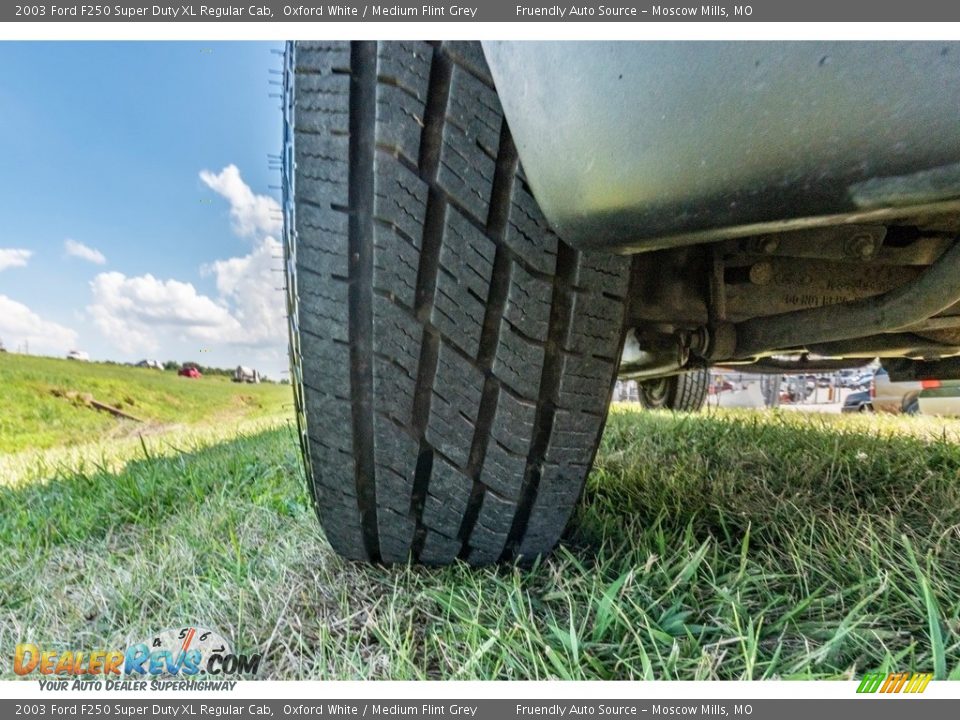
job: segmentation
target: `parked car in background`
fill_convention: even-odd
[[[84,351],[72,350],[67,353],[66,358],[69,360],[86,361],[90,360],[89,354]]]
[[[259,383],[261,379],[259,372],[255,369],[243,366],[237,366],[232,378],[233,382]]]
[[[858,388],[869,389],[869,384],[873,377],[874,371],[873,367],[860,368],[840,371],[837,376],[837,383],[840,387],[847,388]]]
[[[720,395],[727,392],[735,392],[737,389],[730,381],[723,378],[723,376],[715,376],[717,377],[712,377],[710,386],[708,391],[708,395]]]
[[[739,371],[732,368],[716,368],[711,370],[711,382],[707,404],[717,407],[730,407],[753,408],[776,407],[780,400],[781,375],[777,374],[751,373]]]
[[[922,388],[916,399],[920,414],[938,416],[960,416],[960,380],[925,380],[921,382]]]
[[[861,374],[857,370],[851,369],[847,369],[845,370],[841,370],[838,374],[838,383],[840,387],[846,388],[853,387]]]
[[[875,373],[870,386],[871,403],[875,412],[916,414],[919,410],[916,399],[923,388],[921,381],[908,381],[894,382],[890,380],[887,371],[882,368]]]
[[[637,382],[630,380],[618,380],[615,384],[613,396],[613,400],[621,402],[639,402],[639,396]]]
[[[193,367],[183,367],[178,371],[178,375],[183,377],[192,378],[201,378],[202,376],[201,372],[197,368]]]
[[[136,367],[140,367],[161,370],[161,372],[164,368],[163,364],[157,360],[145,359],[135,364]]]
[[[796,403],[806,401],[814,392],[817,384],[806,375],[784,375],[782,379],[782,384],[779,390],[780,401],[787,403]]]
[[[841,413],[855,413],[872,412],[871,398],[869,391],[856,391],[847,395],[841,408]]]

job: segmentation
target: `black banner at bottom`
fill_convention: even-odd
[[[842,717],[847,720],[863,717],[872,720],[922,720],[957,716],[960,700],[871,695],[848,699],[668,700],[518,700],[496,699],[470,700],[272,700],[250,701],[209,699],[199,700],[130,700],[126,699],[66,700],[0,700],[0,718],[96,718],[103,720],[137,717],[196,718],[233,718],[248,720],[262,720],[266,718],[290,718],[337,720],[344,718],[364,718],[378,720],[401,717],[452,720],[550,720],[592,718],[639,718],[662,717],[749,718],[753,720],[813,720]]]

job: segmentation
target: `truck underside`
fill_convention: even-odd
[[[547,218],[562,237],[577,248],[634,255],[621,376],[645,380],[708,364],[737,364],[771,372],[838,369],[880,356],[895,380],[921,376],[960,377],[960,293],[960,123],[960,43],[502,43],[483,45],[529,182]]]
[[[960,46],[955,44],[629,43],[319,42],[289,43],[285,57],[283,181],[292,386],[310,490],[328,540],[345,557],[383,562],[484,563],[537,557],[556,545],[579,501],[599,443],[617,374],[641,380],[647,406],[694,411],[708,393],[706,365],[731,364],[774,373],[855,366],[880,356],[891,376],[960,376],[960,124]]]
[[[864,360],[880,356],[895,380],[923,377],[956,377],[960,371],[960,328],[960,272],[960,218],[955,214],[919,216],[901,224],[848,224],[757,235],[699,245],[637,253],[632,264],[633,292],[628,310],[629,332],[620,373],[641,380],[704,364],[742,365],[773,372],[838,369],[863,364]]]

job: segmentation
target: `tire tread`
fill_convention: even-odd
[[[557,542],[579,497],[602,430],[619,354],[629,261],[581,253],[562,243],[546,224],[525,181],[479,43],[300,43],[293,44],[296,100],[293,114],[296,260],[297,316],[290,321],[299,346],[302,401],[315,504],[329,542],[345,557],[385,562],[449,563],[459,557],[475,565],[548,552]]]

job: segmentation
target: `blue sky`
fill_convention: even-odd
[[[0,42],[0,338],[11,350],[30,342],[30,352],[58,355],[75,348],[88,351],[95,360],[190,359],[217,365],[255,364],[276,377],[286,364],[282,313],[281,274],[270,274],[270,257],[278,251],[279,229],[276,209],[278,172],[268,169],[268,154],[280,152],[281,117],[270,70],[281,67],[280,43],[128,43]]]

